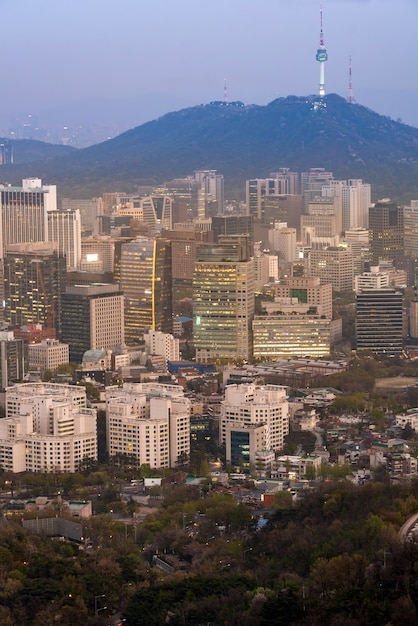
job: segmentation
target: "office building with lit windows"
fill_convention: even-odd
[[[389,199],[383,199],[370,207],[369,212],[369,240],[371,260],[372,264],[377,266],[384,260],[393,260],[395,267],[398,262],[402,260],[404,256],[404,208],[397,205]]]
[[[338,246],[330,246],[323,248],[314,248],[310,253],[310,272],[311,276],[319,277],[323,283],[330,283],[335,290],[342,291],[348,291],[353,289],[354,266],[352,250],[347,245],[340,245]]]
[[[122,454],[135,458],[138,465],[147,464],[152,468],[175,468],[179,460],[190,453],[190,400],[185,398],[181,387],[151,383],[124,383],[122,387],[110,387],[106,389],[106,420],[108,452],[110,456]]]
[[[92,284],[90,285],[77,285],[67,287],[65,292],[62,296],[62,340],[69,345],[70,357],[71,362],[81,363],[84,353],[88,350],[95,350],[112,349],[125,343],[124,328],[124,298],[117,284]]]
[[[248,237],[242,236],[220,237],[220,244],[203,246],[198,249],[193,281],[194,344],[196,349],[196,359],[203,362],[212,359],[248,359],[252,353],[252,336],[251,325],[254,314],[254,298],[255,284],[254,261],[250,253]]]
[[[170,333],[172,326],[172,293],[171,286],[172,274],[171,251],[171,242],[163,238],[139,237],[135,240],[121,245],[120,270],[120,284],[125,300],[125,334],[127,343],[139,340],[148,329]]]
[[[396,355],[401,353],[403,348],[403,299],[402,292],[394,288],[383,288],[381,289],[364,289],[356,294],[356,333],[357,351],[368,350],[380,354]]]
[[[334,334],[333,327],[341,324],[341,320],[335,320],[325,319],[318,315],[296,314],[292,313],[282,314],[256,315],[253,322],[253,352],[254,358],[267,359],[302,357],[318,358],[330,355]]]
[[[14,244],[32,242],[43,242],[48,241],[48,232],[47,215],[48,211],[53,211],[57,209],[56,187],[52,185],[43,186],[41,180],[36,178],[22,180],[22,187],[16,187],[0,185],[0,203],[1,219],[0,242],[0,258],[4,257],[8,244]]]
[[[8,251],[4,259],[4,290],[5,304],[4,315],[5,321],[14,326],[21,326],[35,323],[39,323],[48,328],[55,328],[59,336],[61,329],[61,299],[66,283],[66,262],[64,257],[57,255],[57,243],[32,243],[8,245]]]

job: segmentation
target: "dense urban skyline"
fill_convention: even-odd
[[[3,126],[14,118],[32,114],[37,116],[41,125],[56,123],[115,123],[122,129],[139,124],[173,110],[224,98],[224,77],[227,77],[227,99],[263,105],[279,96],[317,94],[320,70],[314,56],[319,43],[319,3],[309,0],[295,2],[264,0],[256,5],[248,0],[206,3],[187,0],[164,3],[160,0],[151,4],[128,0],[116,4],[91,0],[87,5],[75,0],[69,9],[49,0],[41,0],[35,7],[26,0],[2,3],[4,23],[19,25],[19,45],[16,45],[16,28],[6,28],[4,33],[2,67],[8,86],[0,117]],[[395,5],[387,0],[335,0],[323,3],[325,44],[329,55],[325,73],[326,92],[348,96],[348,61],[351,54],[353,91],[357,101],[383,114],[417,125],[418,90],[411,80],[418,70],[415,39],[416,5],[412,0],[403,0]]]

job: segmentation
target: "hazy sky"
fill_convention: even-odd
[[[319,40],[319,2],[312,0],[60,0],[0,0],[2,23],[2,41],[0,61],[3,75],[1,117],[27,113],[45,115],[48,110],[76,116],[84,109],[86,116],[109,117],[114,124],[130,115],[136,124],[170,111],[223,98],[224,76],[227,80],[229,100],[264,104],[280,96],[313,94],[318,90],[319,68],[315,55]],[[379,112],[418,126],[418,0],[325,0],[323,4],[325,42],[329,57],[325,72],[326,91],[348,96],[348,57],[352,55],[353,89],[357,101]]]

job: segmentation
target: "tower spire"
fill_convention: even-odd
[[[325,61],[327,61],[328,57],[324,42],[323,27],[323,15],[322,6],[321,4],[320,13],[320,36],[319,47],[316,54],[316,59],[320,64],[319,97],[322,98],[325,96]]]
[[[223,100],[225,104],[228,102],[227,87],[227,80],[228,79],[224,78],[224,91]]]
[[[352,80],[352,71],[351,54],[349,57],[349,77],[348,90],[348,94],[347,101],[350,103],[355,103],[356,101],[353,93]]]

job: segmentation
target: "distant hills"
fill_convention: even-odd
[[[40,176],[46,183],[59,185],[59,194],[85,198],[111,190],[132,191],[139,184],[157,183],[191,173],[197,169],[215,169],[225,175],[227,191],[244,193],[244,180],[253,177],[265,177],[282,166],[301,172],[311,167],[323,167],[332,171],[337,178],[360,178],[371,183],[374,197],[391,197],[399,202],[418,197],[418,129],[380,115],[358,104],[351,104],[335,93],[325,97],[325,106],[316,107],[314,97],[289,97],[277,99],[265,106],[218,102],[192,107],[168,114],[130,130],[111,140],[80,150],[44,144],[37,158],[35,148],[23,166],[18,141],[15,147],[15,166],[1,166],[1,179],[16,183],[24,176]]]

